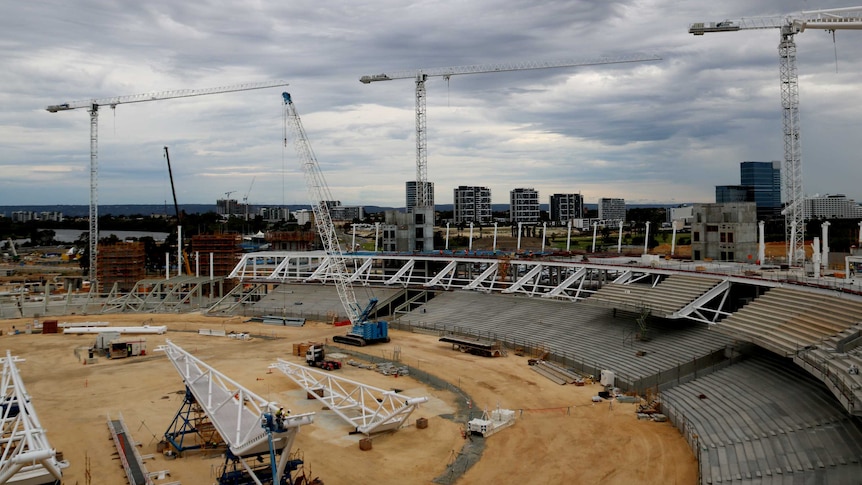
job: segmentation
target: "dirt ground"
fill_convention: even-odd
[[[452,392],[435,390],[408,377],[393,377],[347,365],[337,374],[384,389],[399,388],[409,397],[428,396],[430,400],[412,415],[406,428],[372,437],[372,450],[359,450],[360,435],[349,435],[350,427],[279,372],[268,373],[268,365],[280,358],[299,363],[303,359],[291,355],[292,343],[326,339],[346,330],[312,322],[299,329],[243,322],[239,317],[218,318],[195,315],[118,315],[70,316],[59,321],[107,321],[114,325],[168,325],[166,335],[147,335],[147,356],[110,360],[101,358],[94,364],[84,365],[75,355],[75,348],[93,345],[94,335],[32,334],[10,335],[13,324],[20,331],[32,320],[0,320],[2,349],[27,360],[17,364],[49,441],[71,464],[64,472],[64,484],[112,484],[127,483],[107,427],[107,418],[122,415],[142,455],[154,455],[144,461],[149,472],[169,470],[169,476],[154,483],[180,482],[187,485],[214,483],[223,458],[217,452],[191,452],[170,461],[156,447],[182,403],[183,381],[165,356],[153,350],[167,338],[249,389],[298,413],[315,412],[314,423],[301,429],[293,449],[304,455],[306,475],[320,478],[328,485],[376,483],[427,484],[445,473],[463,445],[462,426],[443,417],[455,412],[456,398]],[[637,420],[634,404],[593,403],[590,398],[601,389],[598,385],[580,387],[555,384],[529,369],[525,358],[512,355],[491,359],[457,352],[434,336],[392,331],[392,343],[362,348],[367,353],[387,358],[399,347],[402,362],[440,376],[472,396],[474,411],[499,406],[516,410],[517,423],[487,439],[483,457],[456,483],[461,484],[515,483],[552,484],[636,483],[645,484],[694,484],[697,480],[697,461],[678,431],[671,424]],[[250,341],[198,335],[199,328],[251,333]],[[428,418],[428,429],[418,429],[414,423],[420,417]]]

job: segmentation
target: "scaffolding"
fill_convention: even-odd
[[[101,291],[115,287],[120,291],[130,291],[138,281],[146,277],[146,255],[144,243],[138,242],[120,242],[111,245],[100,244],[98,249],[97,280]]]
[[[227,276],[240,260],[241,250],[241,236],[237,234],[216,234],[204,235],[194,235],[191,240],[191,251],[200,258],[195,265],[202,276],[211,274],[217,277]]]

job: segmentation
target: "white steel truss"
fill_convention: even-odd
[[[769,287],[778,286],[780,282],[704,273],[693,264],[688,268],[673,269],[633,264],[608,264],[591,261],[564,261],[521,259],[504,256],[473,256],[449,254],[405,255],[377,253],[348,253],[344,255],[349,280],[367,287],[395,287],[431,290],[469,290],[489,293],[520,294],[528,296],[582,302],[610,283],[625,285],[646,285],[654,288],[667,277],[674,274],[683,274],[715,281],[715,287],[680,310],[664,316],[668,318],[683,318],[706,323],[714,323],[727,313],[721,311],[732,283],[753,284]],[[322,252],[264,252],[245,254],[229,276],[238,279],[251,288],[254,283],[332,283],[327,255]],[[240,294],[231,294],[228,299],[235,305],[245,297]]]
[[[278,359],[277,363],[271,364],[270,367],[280,370],[288,377],[325,405],[361,433],[368,435],[379,432],[399,429],[419,404],[429,401],[427,397],[410,398],[390,390],[383,390],[338,376],[328,372]],[[323,389],[323,396],[314,391]]]
[[[62,479],[62,469],[69,464],[65,462],[59,462],[56,458],[56,451],[50,446],[44,429],[40,423],[15,363],[24,360],[12,356],[11,352],[7,350],[6,358],[0,358],[3,364],[2,377],[0,383],[2,422],[2,435],[0,439],[0,483],[48,483],[56,480],[58,484]]]
[[[266,400],[226,376],[167,339],[166,344],[156,349],[165,352],[189,389],[228,446],[231,453],[239,459],[245,469],[251,476],[255,476],[253,460],[258,456],[274,451],[277,457],[276,478],[270,483],[280,483],[296,436],[301,426],[313,423],[313,413],[286,416],[282,428],[268,432],[262,425],[268,417],[275,414],[279,408],[277,404]]]

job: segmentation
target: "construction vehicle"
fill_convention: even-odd
[[[329,202],[335,200],[329,190],[289,93],[283,92],[284,105],[285,137],[284,142],[286,147],[288,126],[293,136],[293,140],[305,177],[309,199],[311,204],[317,229],[327,256],[323,264],[321,278],[334,280],[342,304],[352,325],[350,332],[344,336],[337,336],[332,339],[336,342],[359,346],[380,342],[389,342],[387,321],[372,322],[370,319],[378,300],[372,297],[364,308],[359,305],[347,271],[345,260],[328,207]]]
[[[804,262],[805,219],[804,212],[805,196],[802,179],[803,174],[800,133],[798,77],[795,35],[806,30],[819,29],[834,33],[838,30],[862,30],[862,6],[809,11],[790,15],[767,17],[752,17],[732,20],[728,19],[717,22],[701,22],[690,24],[689,33],[698,36],[715,32],[732,32],[746,30],[779,29],[780,35],[779,49],[781,97],[783,113],[783,132],[785,152],[781,193],[786,205],[782,212],[785,216],[785,232],[788,263],[792,265]]]
[[[341,362],[334,360],[327,360],[325,357],[325,350],[323,346],[318,344],[310,345],[306,352],[306,363],[310,366],[320,368],[328,371],[340,369],[342,366]]]
[[[333,341],[339,343],[343,343],[356,346],[364,346],[368,344],[389,342],[388,331],[388,323],[385,321],[371,321],[370,316],[378,301],[378,298],[371,298],[368,304],[357,317],[355,322],[352,321],[351,329],[347,335],[339,335],[333,337]]]
[[[167,163],[175,210],[175,212],[177,219],[177,235],[178,239],[177,242],[182,261],[181,263],[185,268],[187,276],[192,274],[189,261],[189,257],[183,245],[181,228],[182,226],[182,214],[179,209],[177,199],[170,160],[168,147],[164,145],[164,152]]]

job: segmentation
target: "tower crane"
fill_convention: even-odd
[[[249,217],[248,204],[248,198],[253,187],[254,183],[256,179],[255,175],[252,180],[248,190],[245,194],[243,198],[243,202],[245,210],[245,220],[247,221]]]
[[[781,102],[783,111],[784,159],[782,186],[785,196],[785,230],[788,264],[804,261],[804,201],[801,147],[800,141],[798,75],[796,61],[795,35],[809,29],[820,29],[832,32],[839,30],[862,30],[862,7],[847,7],[843,8],[808,11],[781,16],[745,18],[725,21],[692,23],[688,32],[694,35],[717,32],[731,32],[747,30],[780,29],[779,57],[780,61]]]
[[[90,117],[90,190],[89,213],[89,269],[88,273],[91,284],[91,291],[98,292],[97,269],[98,215],[98,115],[100,106],[108,106],[115,110],[116,105],[153,101],[253,90],[283,86],[288,86],[284,81],[267,81],[210,88],[155,92],[96,99],[82,100],[47,106],[46,110],[52,113],[84,108],[88,110]]]
[[[495,63],[400,71],[362,76],[359,81],[367,85],[373,82],[415,78],[415,93],[416,105],[415,109],[416,127],[416,207],[430,207],[431,198],[426,189],[427,181],[426,101],[425,81],[430,77],[442,77],[448,80],[452,75],[474,74],[544,69],[653,61],[662,60],[655,56],[631,55],[627,56],[575,60],[571,59]]]
[[[344,256],[339,243],[335,226],[331,218],[328,205],[333,198],[324,178],[289,93],[283,93],[285,130],[285,146],[288,138],[287,128],[289,127],[295,148],[304,173],[309,200],[311,204],[316,226],[321,238],[327,257],[327,273],[334,281],[342,304],[352,325],[350,332],[345,336],[334,336],[333,341],[352,345],[363,346],[368,343],[388,342],[388,324],[384,321],[370,322],[370,315],[379,300],[372,298],[364,308],[358,304],[355,293],[348,275]]]

